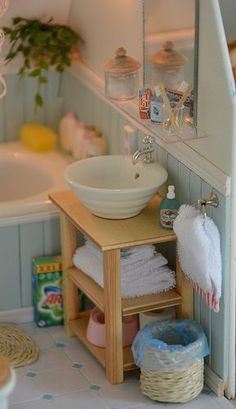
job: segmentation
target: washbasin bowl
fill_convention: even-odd
[[[164,167],[157,163],[144,164],[141,160],[134,165],[131,158],[124,155],[104,155],[80,160],[69,165],[65,171],[64,176],[71,189],[76,193],[82,203],[94,214],[100,217],[112,219],[123,219],[133,217],[140,213],[157,191],[160,186],[167,180],[167,172]]]

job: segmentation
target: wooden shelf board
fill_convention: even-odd
[[[138,297],[122,299],[122,315],[128,315],[158,309],[174,306],[181,305],[182,303],[182,297],[174,290],[163,292],[158,294],[154,294]]]
[[[86,294],[91,301],[102,311],[104,312],[104,290],[91,278],[80,270],[75,267],[71,267],[67,271],[68,276],[79,289]]]
[[[129,315],[142,312],[149,311],[155,309],[159,309],[167,307],[181,305],[182,301],[182,297],[174,290],[170,290],[172,291],[163,292],[159,294],[144,295],[144,296],[129,298],[122,299],[122,315]],[[80,270],[75,267],[68,269],[68,275],[73,282],[77,285],[79,289],[85,293],[89,298],[100,310],[104,312],[104,290],[91,278]]]
[[[159,221],[159,206],[161,198],[159,195],[156,195],[146,208],[137,216],[128,219],[118,220],[114,220],[101,218],[94,215],[80,202],[78,198],[72,190],[50,193],[49,197],[63,213],[67,215],[73,225],[94,242],[104,251],[114,249],[119,249],[131,246],[135,246],[145,244],[151,244],[174,241],[176,240],[175,234],[172,230],[168,230],[161,227]]]
[[[80,319],[70,321],[70,327],[73,332],[89,350],[104,367],[105,367],[105,348],[96,347],[87,340],[86,335],[87,328],[89,317],[85,317]],[[137,368],[135,364],[134,363],[132,352],[130,347],[124,347],[123,350],[124,367],[124,371],[129,371]]]

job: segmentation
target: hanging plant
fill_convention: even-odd
[[[26,75],[37,78],[37,90],[35,96],[35,108],[43,106],[43,99],[41,93],[41,87],[48,82],[46,71],[53,68],[60,73],[64,71],[66,67],[70,66],[72,57],[77,47],[77,43],[85,43],[80,35],[66,25],[55,24],[51,17],[47,22],[43,22],[37,19],[28,19],[20,17],[14,17],[12,20],[12,26],[2,28],[8,38],[10,45],[10,49],[5,58],[6,63],[10,63],[19,53],[23,58],[23,63],[18,72],[21,77]]]

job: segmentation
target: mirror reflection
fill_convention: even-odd
[[[186,87],[186,83],[192,85],[193,89],[192,96],[192,102],[194,94],[196,99],[196,67],[195,30],[195,12],[196,4],[195,0],[143,0],[144,22],[144,87],[154,89],[160,81],[169,89],[182,91],[183,83]],[[194,111],[193,102],[190,111],[191,122],[193,122]]]
[[[194,54],[195,20],[195,0],[144,0],[144,80],[145,86],[155,86],[157,76],[155,70],[155,55],[158,62],[158,56],[164,45],[168,42],[172,42],[175,52],[180,56],[176,63],[181,63],[182,74],[185,80],[193,84],[194,80]]]
[[[220,0],[219,2],[221,10],[223,23],[224,25],[225,32],[226,38],[228,45],[232,67],[235,81],[236,83],[236,29],[235,22],[236,4],[235,0],[227,0],[227,2]]]

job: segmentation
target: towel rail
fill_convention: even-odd
[[[219,201],[218,197],[215,193],[211,193],[210,197],[206,199],[199,199],[195,202],[195,206],[200,206],[201,208],[201,210],[205,218],[207,216],[206,207],[208,205],[215,207],[215,208],[219,206]]]

